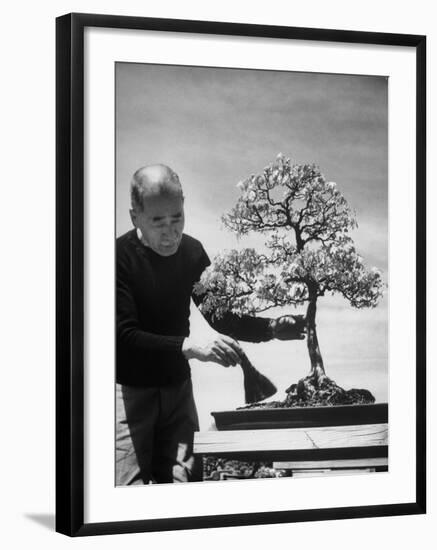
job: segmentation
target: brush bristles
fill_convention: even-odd
[[[265,376],[258,371],[250,362],[246,355],[245,360],[240,363],[243,371],[244,379],[245,401],[247,404],[261,401],[273,395],[277,392],[277,389],[273,383]]]

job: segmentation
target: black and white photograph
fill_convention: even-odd
[[[318,73],[119,62],[115,63],[115,224],[116,290],[115,485],[119,487],[180,482],[250,481],[254,479],[351,475],[381,475],[389,470],[389,372],[388,141],[388,78],[384,75]]]

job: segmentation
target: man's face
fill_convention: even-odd
[[[153,251],[162,256],[170,256],[176,253],[181,242],[184,226],[184,211],[183,198],[176,195],[158,195],[149,197],[145,201],[144,208],[141,213],[131,209],[131,215],[134,225],[139,228],[142,234],[144,243],[148,245]]]

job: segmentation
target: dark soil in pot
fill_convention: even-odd
[[[303,407],[332,406],[345,405],[368,404],[374,403],[375,399],[371,392],[365,389],[352,389],[346,390],[336,384],[335,382],[325,375],[317,376],[313,373],[291,385],[286,391],[286,398],[282,401],[276,401],[257,403],[253,403],[238,408],[238,410],[252,408],[280,408]]]

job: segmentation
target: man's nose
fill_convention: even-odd
[[[177,232],[177,228],[173,226],[172,222],[171,221],[167,221],[169,222],[166,222],[162,229],[162,233],[164,236],[168,236],[175,235]]]

